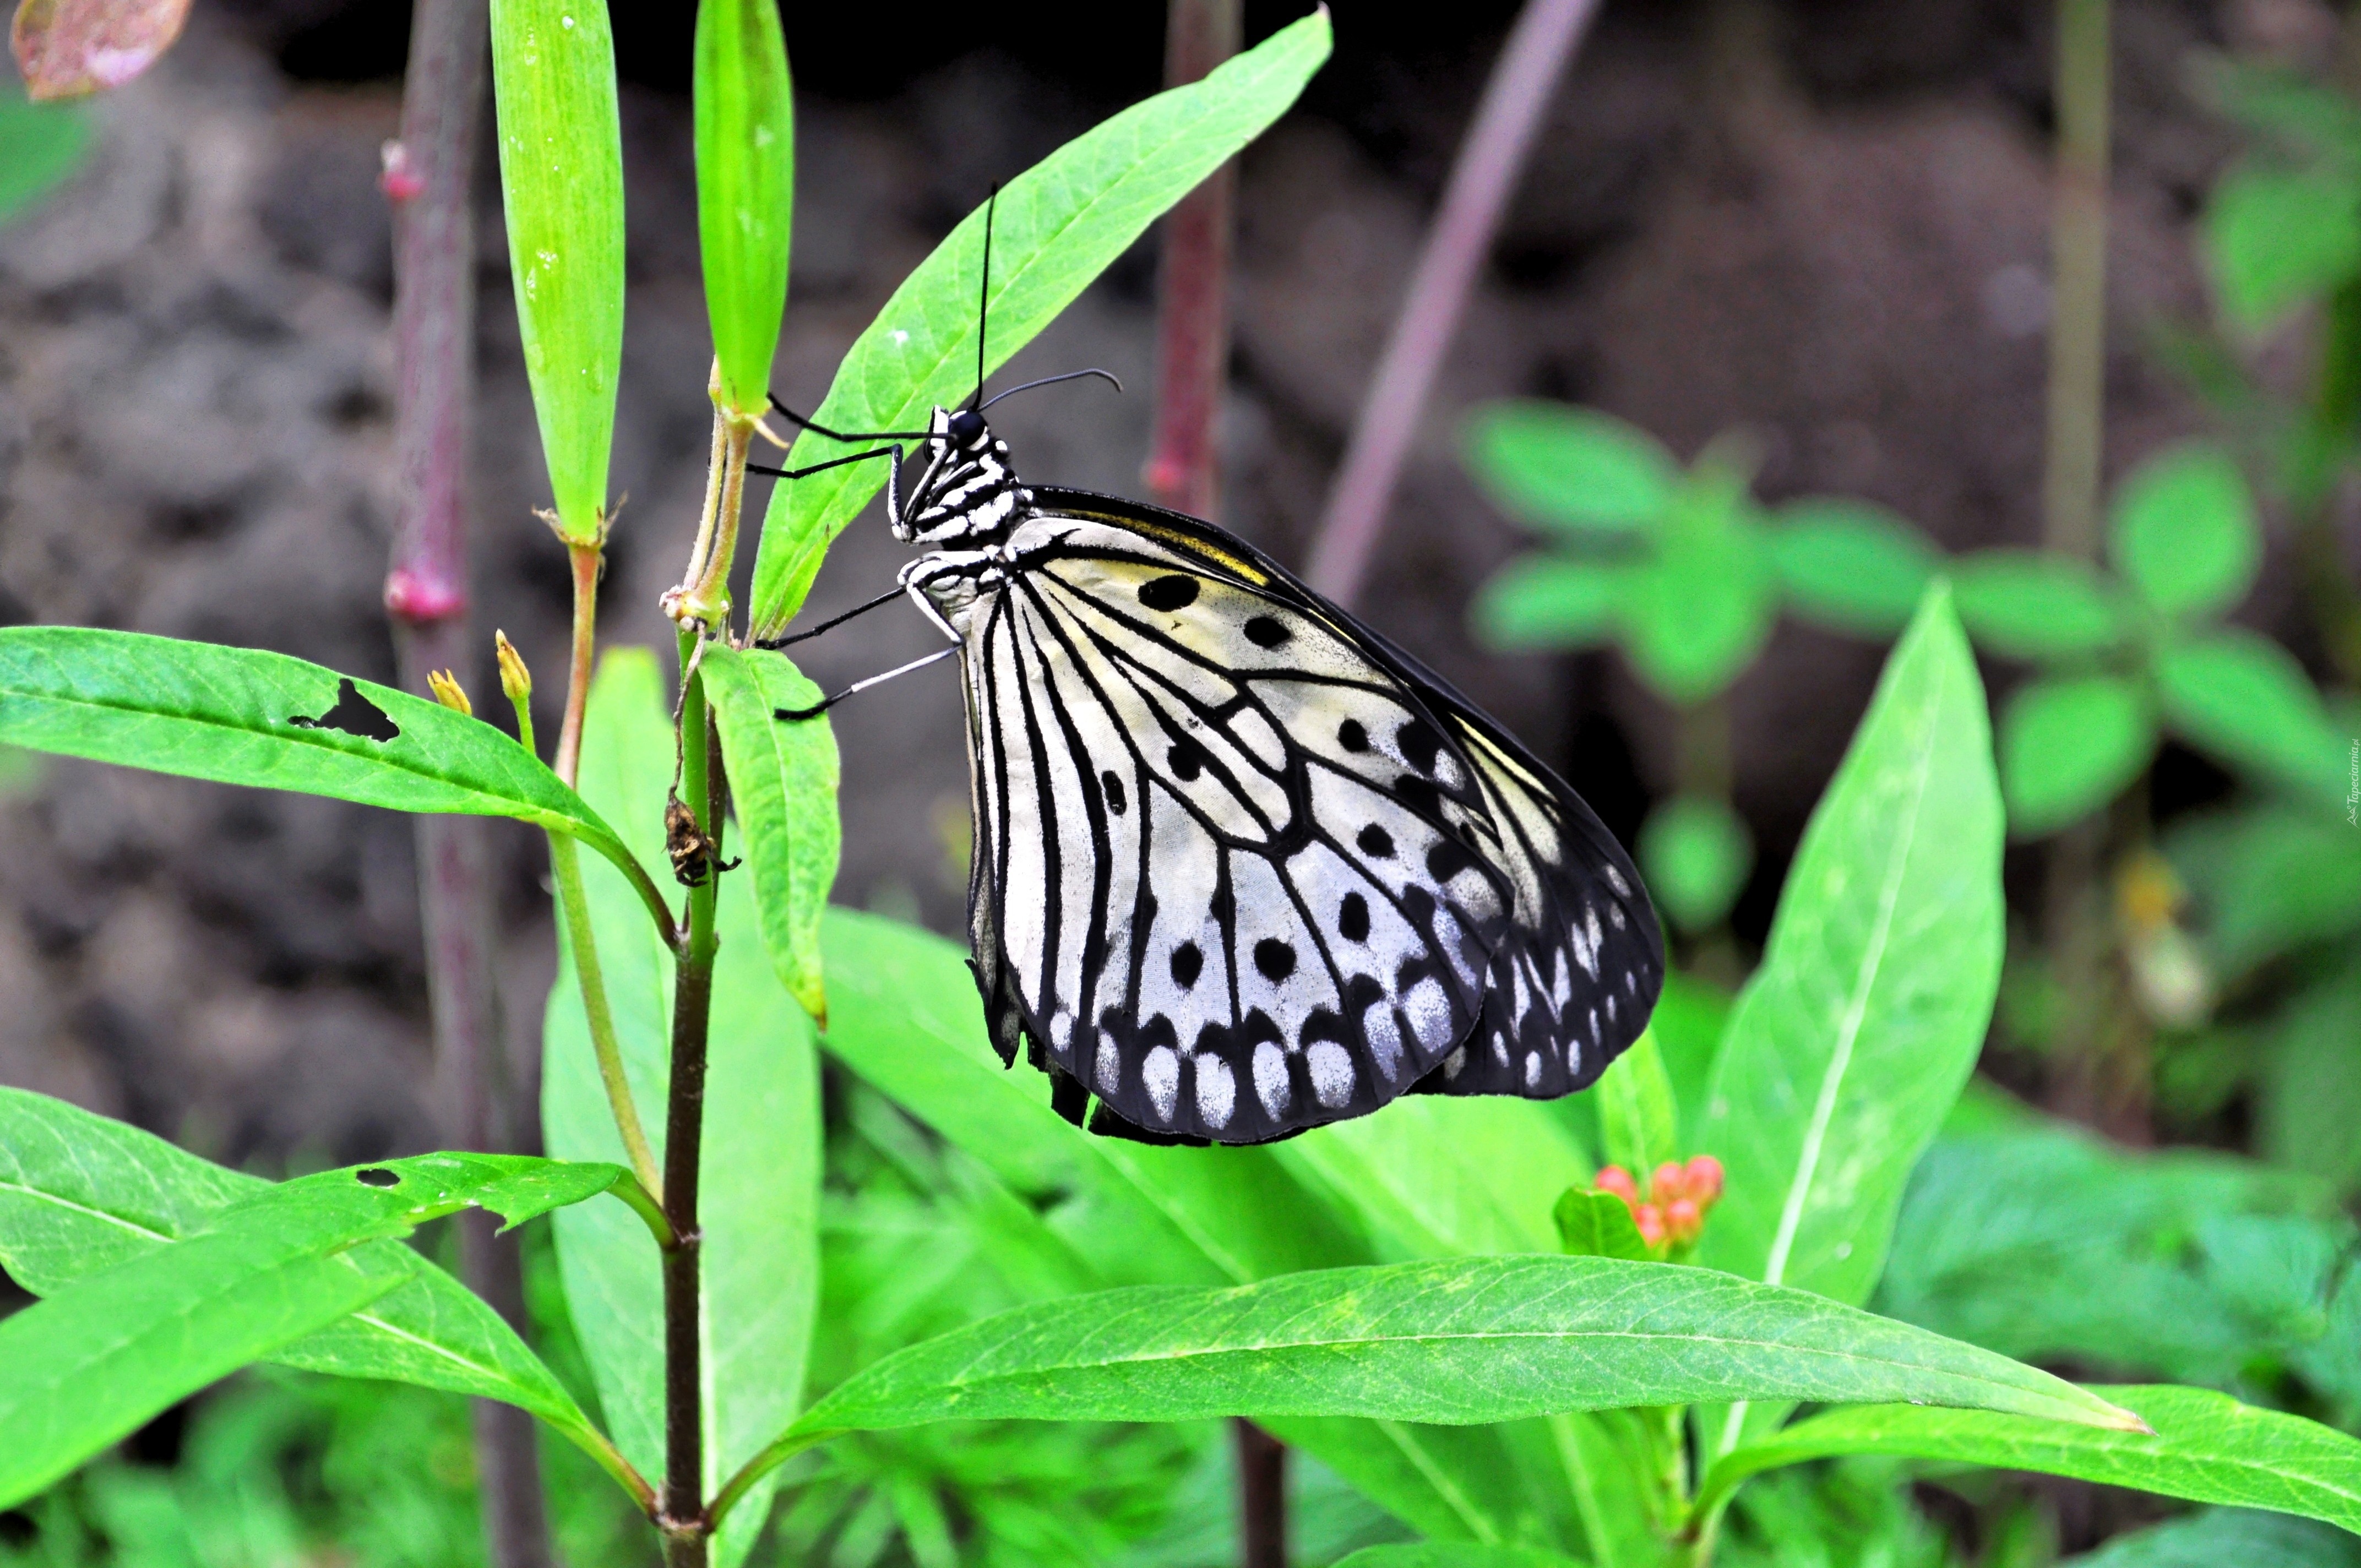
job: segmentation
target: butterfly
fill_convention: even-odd
[[[950,641],[946,649],[779,718],[798,721],[874,683],[955,653],[963,664],[974,838],[968,903],[972,964],[992,1041],[1005,1066],[1021,1053],[1051,1079],[1053,1105],[1092,1132],[1153,1142],[1254,1144],[1375,1111],[1403,1092],[1557,1097],[1589,1085],[1643,1030],[1663,985],[1662,938],[1632,862],[1576,794],[1503,729],[1430,669],[1245,542],[1209,522],[1119,497],[1023,484],[988,422],[979,392],[956,411],[936,406],[924,432],[837,433],[775,404],[787,418],[833,439],[912,441],[823,464],[885,456],[887,519],[897,540],[920,547],[894,590],[779,647],[906,595]]]

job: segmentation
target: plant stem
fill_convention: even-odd
[[[678,608],[680,615],[725,632],[729,604],[729,582],[741,525],[747,460],[754,428],[753,421],[727,414],[717,409],[716,452],[720,463],[713,505],[711,546],[699,564],[693,565],[688,588]]]
[[[1157,503],[1211,520],[1218,500],[1217,416],[1226,378],[1229,342],[1227,291],[1233,235],[1235,162],[1226,162],[1172,209],[1163,223],[1158,302],[1158,375],[1151,450],[1143,478]],[[1241,38],[1241,0],[1172,0],[1169,7],[1165,80],[1168,88],[1197,82],[1236,52]]]
[[[1233,1423],[1239,1481],[1241,1568],[1285,1568],[1287,1557],[1286,1445],[1250,1421],[1238,1417]]]
[[[2361,598],[2344,564],[2332,502],[2337,480],[2351,459],[2356,426],[2361,426],[2361,282],[2348,281],[2330,296],[2317,386],[2310,413],[2309,453],[2292,489],[2298,568],[2312,614],[2332,668],[2345,684],[2361,686]],[[2348,37],[2361,38],[2361,27],[2348,20]]]
[[[1424,411],[1433,385],[1555,88],[1597,8],[1597,0],[1527,0],[1496,64],[1454,168],[1390,339],[1377,369],[1314,540],[1306,576],[1311,587],[1349,609],[1361,587],[1405,457]]]
[[[2055,101],[2058,129],[2052,215],[2052,304],[2048,384],[2048,434],[2043,497],[2046,547],[2082,560],[2094,559],[2097,548],[2103,434],[2105,320],[2106,196],[2109,178],[2110,0],[2059,0],[2057,16]]]
[[[570,788],[577,782],[582,727],[594,663],[598,587],[603,568],[603,542],[581,544],[567,543],[573,584],[573,609],[566,701],[553,769]]]
[[[702,1496],[702,1404],[700,1277],[701,1237],[697,1208],[708,1040],[714,957],[718,948],[715,917],[718,876],[709,876],[689,894],[688,938],[677,959],[672,1039],[664,1185],[666,1212],[675,1237],[675,1247],[664,1256],[666,1469],[659,1523],[664,1535],[667,1568],[702,1568],[710,1528]],[[685,631],[680,641],[684,684],[680,712],[682,796],[719,850],[720,770],[716,764],[701,674],[693,669],[696,633]]]
[[[404,688],[424,690],[429,670],[467,667],[467,473],[473,383],[472,178],[486,83],[488,0],[420,0],[413,13],[400,125],[384,187],[395,212],[396,439],[402,488],[384,594]],[[500,1150],[513,1146],[507,1067],[491,959],[494,940],[487,845],[479,820],[424,814],[413,819],[431,1014],[447,1134],[460,1148]],[[495,1568],[541,1568],[553,1562],[533,1421],[526,1413],[497,1401],[473,1400],[470,1423],[482,1486],[487,1556]],[[478,1212],[459,1219],[463,1275],[471,1288],[521,1332],[526,1325],[520,1255],[495,1236],[493,1216]]]
[[[661,1203],[664,1191],[664,1182],[632,1098],[608,998],[581,874],[578,845],[571,836],[553,831],[548,836],[557,901],[577,975],[595,1057],[605,1092],[631,1169],[642,1187]]]

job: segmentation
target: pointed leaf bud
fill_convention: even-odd
[[[496,630],[496,645],[500,681],[503,692],[512,703],[522,703],[530,697],[533,687],[530,672],[522,657],[503,631]]]

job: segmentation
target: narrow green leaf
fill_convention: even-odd
[[[1655,523],[1668,508],[1680,481],[1680,468],[1661,443],[1627,422],[1598,411],[1534,400],[1505,400],[1483,405],[1469,418],[1463,437],[1464,462],[1489,499],[1507,514],[1540,530],[1579,538],[1637,532]]]
[[[2016,689],[2004,708],[1999,735],[1999,763],[2011,830],[2019,837],[2037,837],[2056,830],[2106,805],[2145,770],[2158,744],[2154,723],[2145,694],[2131,682],[2111,675],[2037,677]]]
[[[2065,557],[2028,551],[2002,549],[1978,552],[1957,559],[1949,567],[1958,614],[1978,644],[2006,657],[2046,659],[2103,652],[2119,646],[2128,627],[2116,591],[2090,566]]]
[[[1738,1001],[1710,1084],[1700,1141],[1725,1167],[1727,1189],[1704,1233],[1702,1260],[1710,1266],[1815,1291],[1840,1301],[1862,1301],[1879,1275],[1905,1179],[1965,1081],[1981,1047],[1996,992],[2002,948],[2002,820],[1981,684],[1965,637],[1938,587],[1893,654],[1851,747],[1807,826],[1780,904],[1763,965]]]
[[[1755,859],[1751,831],[1726,801],[1704,795],[1680,795],[1660,803],[1644,822],[1637,847],[1648,886],[1659,907],[1685,932],[1707,932],[1720,925],[1744,887]]]
[[[2347,747],[2300,664],[2277,642],[2242,628],[2228,627],[2167,648],[2158,660],[2156,674],[2167,724],[2175,733],[2231,765],[2325,805],[2344,806],[2348,786]]]
[[[2261,542],[2246,478],[2227,453],[2209,444],[2190,444],[2166,452],[2144,463],[2123,481],[2113,509],[2109,545],[2114,565],[2154,608],[2169,615],[2212,616],[2224,612],[2246,597],[2260,565]]]
[[[1636,1261],[1648,1261],[1652,1255],[1636,1225],[1630,1207],[1615,1194],[1573,1188],[1561,1196],[1554,1211],[1562,1249],[1568,1255],[1609,1257]]]
[[[1647,1032],[1610,1065],[1595,1088],[1605,1160],[1623,1168],[1643,1185],[1661,1163],[1678,1159],[1679,1111],[1653,1033]]]
[[[0,78],[0,223],[5,223],[70,177],[85,159],[91,139],[86,117],[77,106],[67,104],[35,104],[29,102],[14,72]]]
[[[66,626],[0,629],[0,743],[220,782],[323,795],[395,810],[508,817],[578,838],[621,868],[637,866],[610,828],[546,766],[496,728],[433,703],[285,655],[124,632]]]
[[[202,1232],[225,1206],[267,1190],[263,1180],[213,1165],[143,1131],[27,1091],[0,1089],[0,1266],[29,1292],[51,1296],[76,1280]],[[445,1272],[390,1240],[361,1244],[373,1266],[416,1266],[412,1278],[342,1321],[279,1349],[269,1358],[284,1365],[347,1376],[382,1378],[508,1402],[527,1409],[606,1464],[611,1453],[570,1395],[500,1316]]]
[[[1234,1414],[1345,1415],[1455,1424],[1499,1421],[1562,1411],[1759,1397],[1843,1403],[1905,1398],[2103,1425],[2135,1425],[2122,1409],[2030,1367],[1799,1291],[1741,1280],[1707,1269],[1598,1258],[1516,1256],[1312,1271],[1228,1289],[1138,1287],[1025,1307],[916,1346],[859,1373],[808,1409],[792,1433],[803,1444],[842,1431],[893,1428],[947,1419],[1182,1420]]]
[[[195,1389],[334,1322],[408,1282],[423,1264],[405,1249],[371,1249],[355,1244],[401,1236],[423,1221],[472,1205],[498,1210],[515,1222],[607,1191],[623,1173],[616,1167],[573,1167],[522,1157],[438,1154],[329,1172],[259,1190],[219,1211],[198,1234],[137,1253],[104,1270],[72,1280],[36,1305],[0,1321],[0,1422],[12,1439],[0,1452],[0,1508],[20,1501]]]
[[[788,280],[795,163],[792,85],[775,0],[699,0],[695,28],[692,82],[700,246],[708,315],[719,368],[720,401],[730,410],[757,417],[766,410],[769,375],[780,329]]]
[[[705,1457],[708,1495],[787,1424],[799,1406],[817,1299],[820,1125],[818,1070],[811,1022],[780,985],[762,938],[751,883],[743,870],[721,877],[700,1179],[703,1370],[707,1390]],[[663,1468],[663,1317],[658,1255],[643,1225],[590,1207],[558,1215],[557,1241],[569,1306],[618,1447],[648,1475]],[[593,685],[584,729],[581,787],[637,841],[660,841],[674,746],[660,669],[643,649],[610,650]],[[617,878],[587,879],[592,916],[633,1097],[661,1158],[674,968]],[[579,1157],[620,1158],[620,1146],[592,1058],[577,981],[567,966],[552,991],[544,1038],[544,1127],[548,1147]],[[760,1497],[727,1519],[714,1554],[726,1566],[751,1551],[766,1514]]]
[[[837,872],[841,833],[837,801],[840,768],[833,731],[825,717],[801,721],[776,720],[776,709],[808,707],[822,696],[781,653],[757,651],[739,653],[717,642],[708,646],[701,663],[719,734],[753,889],[754,909],[771,960],[781,982],[808,1014],[826,1022],[818,926]]]
[[[560,530],[570,543],[586,544],[604,537],[607,481],[621,350],[624,300],[624,211],[620,126],[611,34],[607,7],[592,0],[492,0],[490,25],[497,125],[508,247],[524,355]]]
[[[1302,18],[1193,83],[1168,91],[1109,119],[1007,183],[999,192],[994,230],[990,299],[984,302],[989,367],[1006,362],[1165,212],[1284,112],[1330,52],[1330,26],[1324,8]],[[985,212],[979,205],[909,277],[848,354],[815,417],[836,430],[921,429],[932,406],[954,404],[974,387]],[[765,519],[752,596],[754,634],[767,637],[799,610],[829,543],[883,482],[882,464],[855,464],[774,489]],[[788,467],[845,455],[841,445],[807,433],[795,446]]]
[[[1484,584],[1470,612],[1476,633],[1488,644],[1503,651],[1575,649],[1604,641],[1614,634],[1618,608],[1631,569],[1619,563],[1535,553],[1516,557]]]
[[[2299,304],[2338,285],[2361,269],[2361,190],[2343,170],[2290,170],[2251,165],[2233,170],[2215,185],[2202,225],[2202,241],[2217,296],[2231,321],[2250,333],[2265,333]]]
[[[2361,1441],[2301,1418],[2255,1408],[2210,1391],[2166,1386],[2106,1387],[2092,1391],[2142,1417],[2153,1432],[2067,1424],[2020,1414],[1887,1406],[1837,1410],[1804,1421],[1723,1458],[1699,1490],[1702,1502],[1724,1495],[1743,1478],[1769,1468],[1840,1453],[1878,1453],[2054,1474],[2198,1501],[2263,1508],[2319,1519],[2361,1532]]]
[[[1788,600],[1804,618],[1848,633],[1882,637],[1896,634],[1906,625],[1933,577],[1942,567],[1942,554],[1925,535],[1897,516],[1871,503],[1839,498],[1808,498],[1784,505],[1766,534],[1770,555]]]
[[[1368,1547],[1340,1560],[1334,1568],[1584,1568],[1579,1560],[1538,1549],[1452,1541],[1428,1541]]]

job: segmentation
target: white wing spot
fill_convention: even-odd
[[[1610,886],[1619,896],[1628,898],[1631,894],[1631,889],[1626,880],[1613,864],[1609,863],[1604,867],[1604,875]]]
[[[1143,1061],[1143,1079],[1158,1118],[1166,1124],[1172,1121],[1177,1104],[1179,1061],[1178,1055],[1170,1047],[1159,1046],[1150,1050]]]
[[[1447,1043],[1452,1025],[1452,1012],[1449,996],[1439,980],[1430,976],[1415,984],[1403,999],[1403,1009],[1420,1043],[1431,1051],[1438,1050]]]
[[[1225,1127],[1231,1119],[1235,1101],[1235,1081],[1231,1068],[1219,1057],[1210,1053],[1198,1053],[1195,1058],[1195,1095],[1201,1118],[1208,1127],[1216,1130]]]
[[[1609,918],[1614,928],[1620,932],[1627,928],[1627,918],[1620,905],[1609,905]]]
[[[1330,1041],[1318,1041],[1309,1047],[1306,1055],[1316,1098],[1324,1108],[1335,1109],[1345,1104],[1352,1094],[1354,1075],[1350,1056],[1343,1047]]]
[[[1111,1098],[1119,1091],[1121,1069],[1119,1051],[1112,1037],[1103,1036],[1097,1048],[1095,1063],[1099,1090],[1102,1096]]]
[[[1256,1047],[1253,1060],[1253,1071],[1257,1094],[1268,1115],[1275,1120],[1283,1115],[1291,1103],[1291,1089],[1285,1054],[1277,1045],[1265,1041]]]
[[[1402,1054],[1400,1030],[1393,1010],[1381,999],[1370,1007],[1363,1016],[1363,1032],[1381,1076],[1389,1083],[1398,1076]]]
[[[1525,1063],[1524,1075],[1525,1085],[1529,1090],[1538,1086],[1542,1069],[1542,1058],[1538,1052],[1527,1053]]]

